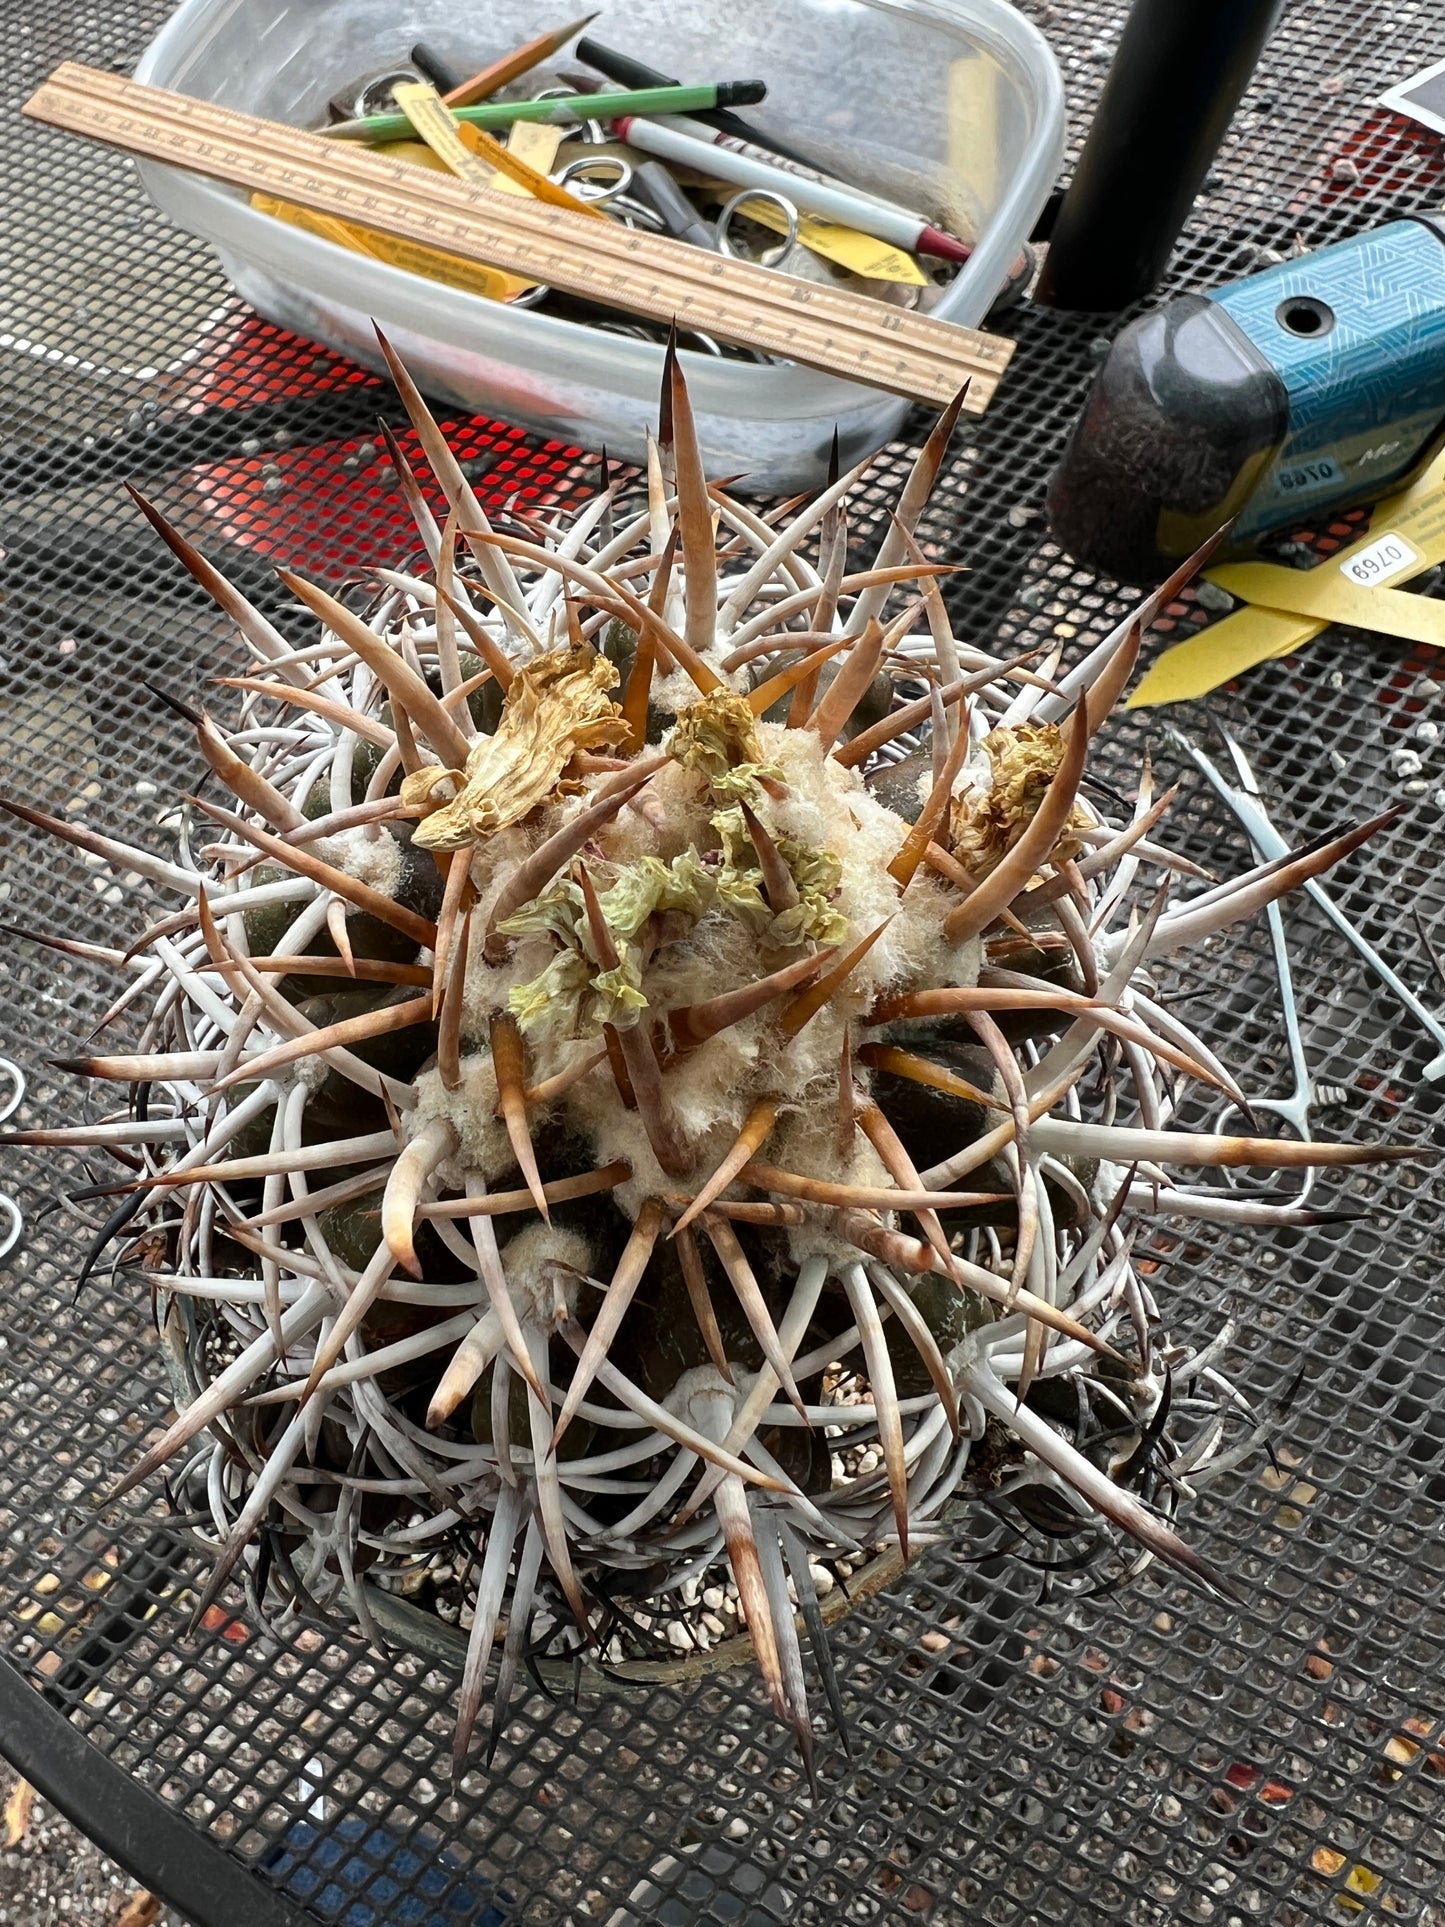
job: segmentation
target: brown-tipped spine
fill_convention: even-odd
[[[509,1012],[496,1012],[490,1020],[490,1043],[498,1093],[498,1108],[515,1155],[535,1205],[545,1221],[550,1222],[550,1211],[538,1168],[527,1119],[526,1102],[525,1051],[517,1019]]]

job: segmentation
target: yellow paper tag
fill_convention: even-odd
[[[1249,602],[1313,618],[1364,628],[1437,647],[1445,647],[1445,605],[1371,583],[1410,578],[1445,557],[1445,490],[1436,488],[1421,499],[1402,504],[1387,518],[1389,526],[1381,531],[1378,513],[1368,535],[1314,568],[1302,571],[1262,562],[1223,563],[1207,571],[1210,580]]]
[[[851,228],[802,214],[798,221],[797,239],[812,251],[865,278],[916,286],[928,285],[928,279],[912,257],[898,248]],[[739,211],[746,218],[777,232],[786,233],[789,224],[781,209],[770,201],[744,202]]]
[[[506,145],[508,152],[541,174],[550,176],[566,130],[559,125],[545,122],[518,121],[511,126]]]
[[[393,142],[381,143],[372,149],[374,153],[425,167],[433,171],[449,173],[445,163],[421,141],[410,139],[399,139]]]
[[[1247,562],[1225,565],[1209,571],[1209,580],[1253,605],[1368,630],[1435,647],[1445,647],[1445,605],[1391,588],[1366,589],[1343,577],[1329,563],[1306,571]],[[1418,574],[1431,563],[1421,558],[1411,572]]]
[[[435,88],[429,82],[398,82],[392,89],[393,99],[431,152],[455,176],[483,189],[528,195],[530,188],[516,181],[514,172],[525,164],[517,161],[500,170],[495,163],[497,154],[507,161],[506,151],[488,136],[457,121]],[[519,276],[502,276],[507,288],[506,299],[536,287],[536,282]]]
[[[503,145],[484,129],[458,121],[455,132],[468,152],[495,170],[491,184],[497,190],[525,195],[600,220],[608,218],[601,208],[580,198],[549,178],[547,173],[530,164],[515,148]]]
[[[1279,606],[1256,606],[1237,611],[1200,633],[1163,651],[1125,702],[1129,709],[1189,700],[1205,694],[1264,661],[1287,655],[1312,640],[1334,621],[1347,621],[1367,629],[1383,626],[1373,618],[1393,608],[1398,591],[1361,589],[1357,579],[1345,571],[1389,536],[1400,537],[1417,559],[1401,566],[1392,579],[1404,580],[1445,559],[1445,453],[1443,449],[1408,489],[1375,505],[1368,534],[1312,571],[1295,571],[1257,563],[1225,564],[1205,572],[1208,578],[1229,589],[1232,570],[1269,570],[1265,581],[1276,593],[1300,601],[1296,586],[1317,580],[1333,585],[1334,601],[1329,588],[1310,592],[1330,614],[1304,614]],[[1332,613],[1339,605],[1357,609],[1356,594],[1368,605],[1376,595],[1393,598],[1362,615]],[[1421,609],[1438,607],[1411,597],[1399,597]],[[1434,635],[1413,638],[1439,644]]]
[[[250,205],[255,209],[369,258],[378,259],[371,244],[376,237],[369,231],[344,222],[338,218],[303,208],[257,190],[251,195]]]
[[[533,284],[503,272],[429,247],[356,226],[259,192],[251,196],[251,205],[256,209],[355,252],[422,277],[492,300],[505,301]]]
[[[423,81],[395,83],[392,90],[395,103],[422,139],[454,175],[479,187],[495,189],[497,169],[462,142],[458,124],[434,87]]]

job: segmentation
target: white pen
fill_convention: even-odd
[[[796,173],[642,117],[625,115],[610,122],[619,138],[634,147],[716,179],[785,196],[802,211],[870,235],[910,253],[930,255],[957,263],[969,259],[970,246],[906,210],[890,208],[840,186],[810,180]],[[605,97],[593,96],[601,118],[605,116]]]
[[[792,156],[776,154],[727,130],[718,130],[694,116],[660,115],[651,117],[658,126],[669,128],[715,147],[776,167],[792,176],[839,189],[892,213],[908,215],[915,212],[896,200],[870,191],[827,171],[818,163],[803,163]]]

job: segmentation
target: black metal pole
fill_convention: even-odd
[[[1280,12],[1284,0],[1135,0],[1071,185],[1059,209],[1036,299],[1060,308],[1113,313],[1146,294],[1159,278]]]

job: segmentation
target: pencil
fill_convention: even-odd
[[[585,29],[598,14],[592,12],[556,31],[538,36],[510,54],[494,62],[443,95],[447,105],[454,108],[473,104],[486,99],[560,50],[570,40]]]

